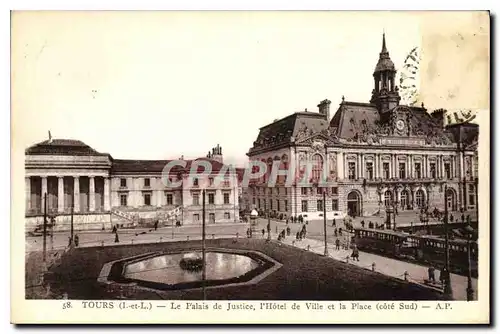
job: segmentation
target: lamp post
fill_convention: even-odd
[[[448,224],[448,198],[447,185],[445,185],[444,194],[445,209],[444,218],[444,222],[445,244],[445,265],[446,273],[444,281],[444,293],[451,298],[452,294],[451,282],[450,281],[449,258],[449,247]]]
[[[202,275],[203,299],[204,300],[206,300],[206,290],[205,286],[206,276],[206,257],[205,246],[206,224],[205,215],[206,211],[205,204],[205,189],[203,189],[202,192],[202,270],[203,268]]]
[[[268,210],[267,219],[268,217],[267,232],[268,233],[267,240],[270,241],[271,239],[271,224],[270,213]]]
[[[324,229],[324,256],[328,256],[327,233],[327,226],[326,207],[326,195],[327,189],[325,186],[323,189],[323,203]]]
[[[468,269],[467,286],[466,291],[467,297],[467,301],[472,301],[474,298],[474,292],[472,284],[472,277],[471,256],[471,242],[473,231],[474,231],[472,227],[468,224],[465,228],[467,235],[467,249]]]

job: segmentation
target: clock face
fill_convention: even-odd
[[[404,121],[402,120],[398,120],[396,123],[396,128],[400,131],[402,131],[404,129],[405,125]]]

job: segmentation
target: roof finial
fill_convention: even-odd
[[[48,132],[49,140],[48,138],[48,143],[52,143],[52,137],[50,129]]]
[[[345,98],[343,94],[342,96],[342,102],[346,101],[345,100]]]
[[[387,53],[386,43],[385,36],[385,30],[384,28],[383,35],[383,42],[382,49],[381,53]]]

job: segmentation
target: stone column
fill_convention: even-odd
[[[104,210],[106,211],[110,211],[110,180],[108,177],[104,177]]]
[[[30,177],[25,177],[25,196],[26,204],[25,211],[26,213],[30,211],[31,209],[31,181]]]
[[[162,207],[163,203],[162,196],[163,198],[162,194],[163,196],[163,190],[157,190],[156,193],[156,203],[157,207]]]
[[[64,178],[61,176],[59,176],[58,179],[58,212],[64,212]]]
[[[75,176],[74,179],[74,195],[73,200],[74,212],[80,212],[80,193],[79,180],[79,176]]]
[[[344,163],[344,157],[342,152],[337,152],[337,178],[340,180],[344,179],[344,167],[343,169]]]
[[[89,211],[93,212],[94,210],[95,212],[95,177],[93,176],[89,176]]]
[[[42,196],[42,208],[43,210],[44,202],[44,197],[46,193],[47,195],[47,176],[42,176],[41,179],[42,180],[41,184],[42,190],[41,188]]]

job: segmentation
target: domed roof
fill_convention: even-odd
[[[383,40],[382,51],[380,52],[379,59],[374,72],[376,73],[378,72],[390,70],[391,71],[395,71],[395,67],[394,64],[390,58],[389,53],[387,50],[386,46],[385,37],[385,32],[383,35]]]
[[[387,58],[381,56],[377,64],[374,72],[378,72],[390,70],[391,71],[395,71],[395,66],[391,59],[390,59],[388,55],[387,54]]]

